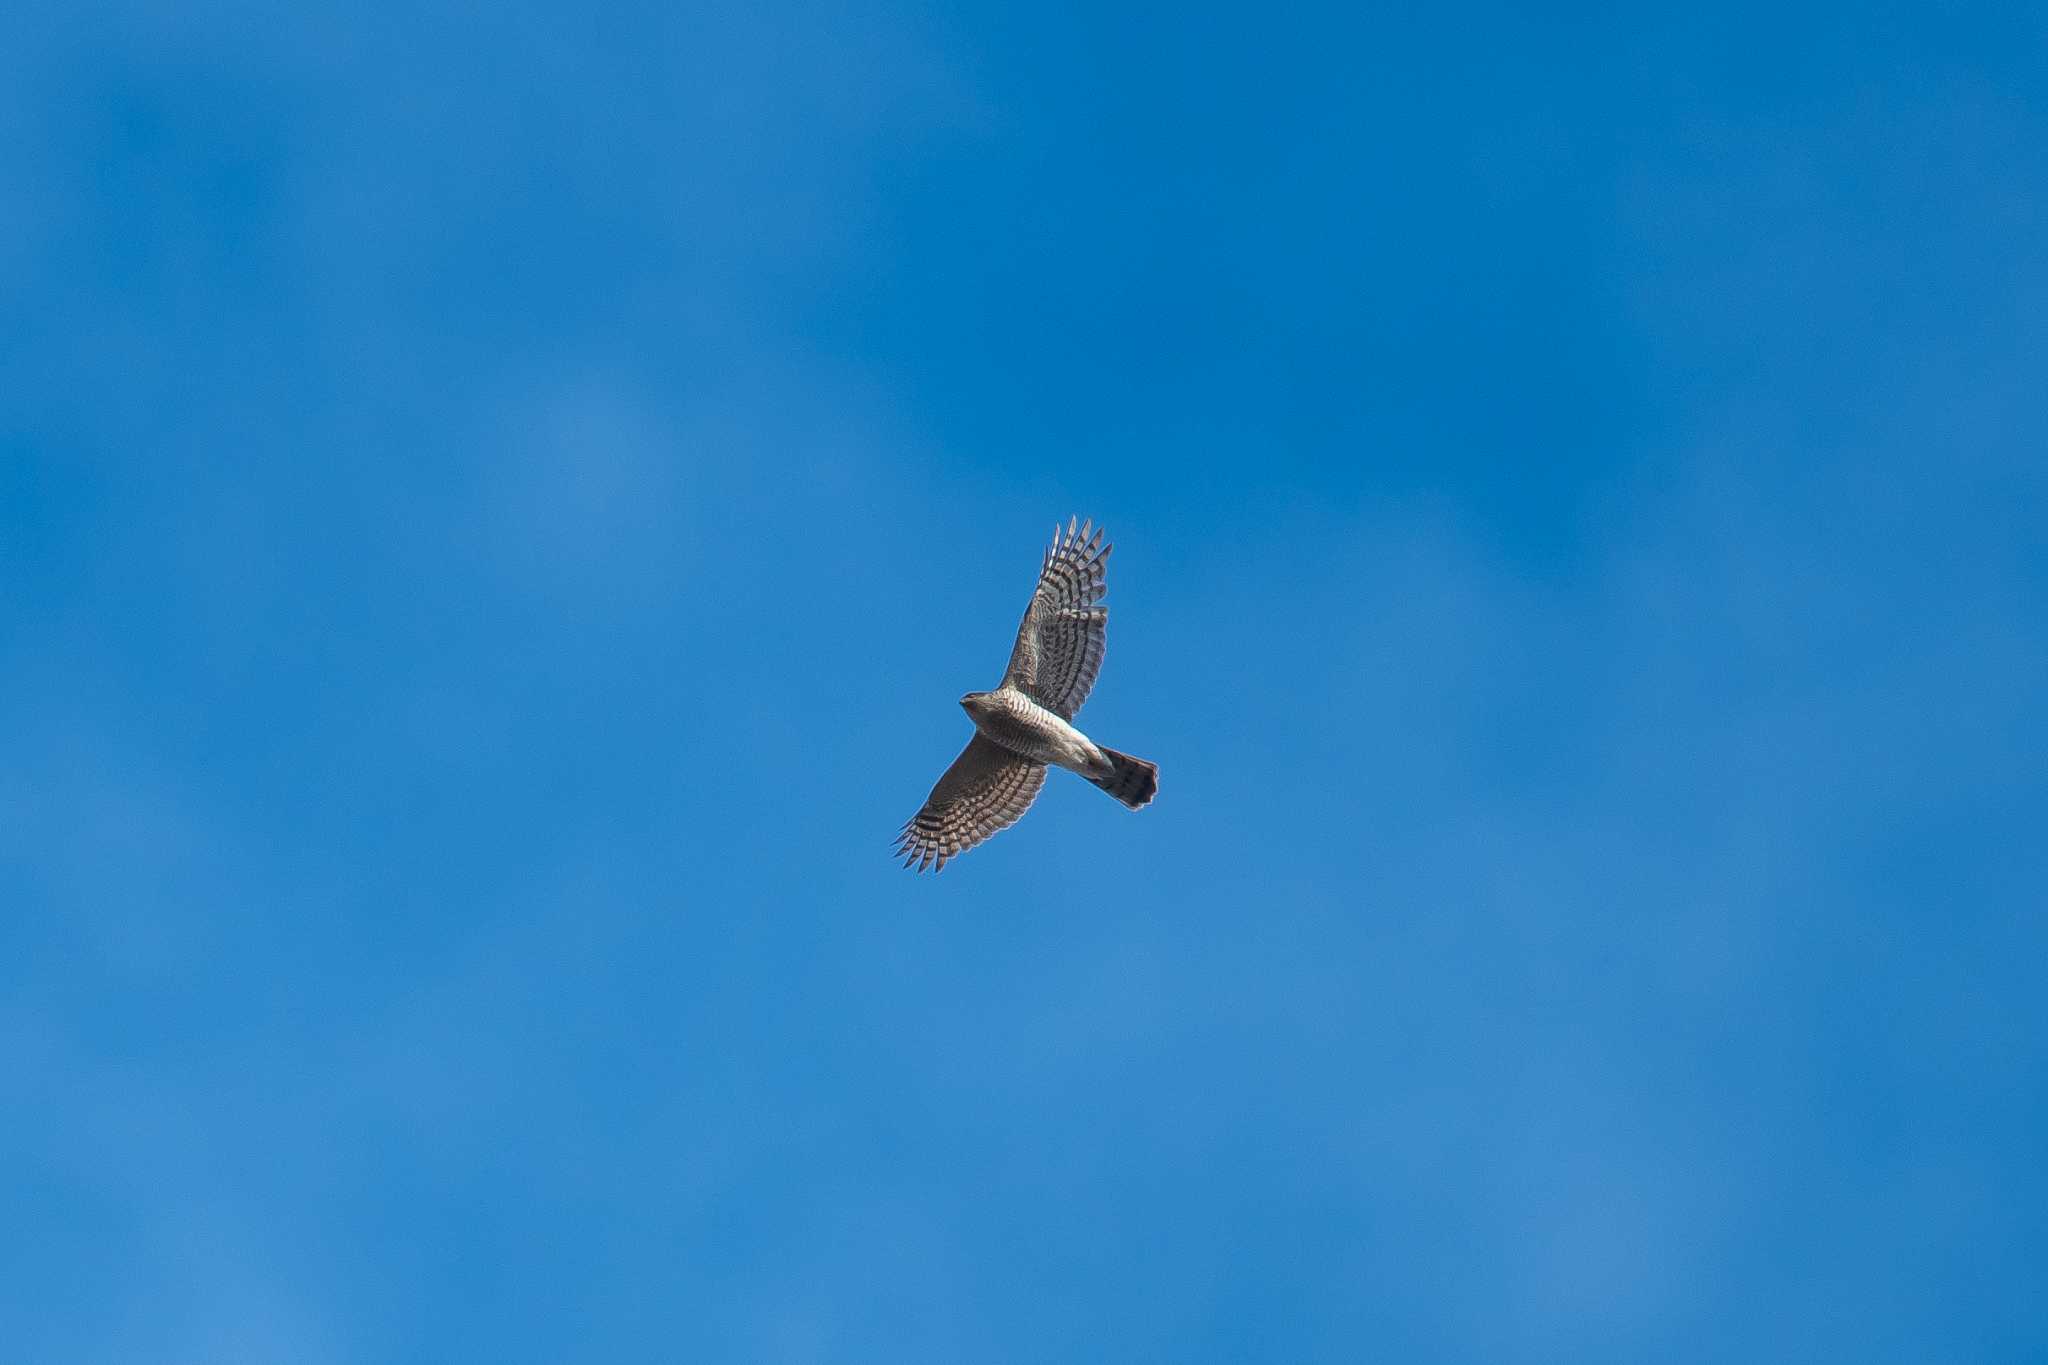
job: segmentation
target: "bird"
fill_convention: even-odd
[[[894,848],[906,868],[942,870],[948,861],[1015,823],[1034,802],[1052,765],[1075,772],[1135,811],[1152,801],[1159,787],[1156,764],[1097,744],[1071,724],[1095,683],[1105,652],[1107,608],[1100,603],[1106,592],[1106,562],[1111,550],[1098,527],[1070,518],[1064,529],[1056,525],[1001,684],[991,691],[965,693],[959,701],[975,725],[975,734],[932,789],[923,806],[900,830]]]

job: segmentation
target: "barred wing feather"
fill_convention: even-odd
[[[1105,652],[1107,608],[1099,604],[1106,593],[1106,561],[1112,547],[1102,543],[1102,531],[1089,521],[1078,528],[1071,519],[1064,531],[1056,527],[1054,541],[1046,553],[1037,586],[1022,622],[1004,678],[1068,721],[1080,710],[1096,680]]]
[[[1046,766],[1020,757],[977,733],[938,781],[924,805],[899,834],[896,852],[921,872],[933,864],[941,871],[947,860],[1012,825],[1027,811],[1045,782]]]

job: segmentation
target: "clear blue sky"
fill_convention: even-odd
[[[1746,6],[1530,20],[1520,7],[714,6],[247,5],[40,6],[10,19],[0,54],[0,1326],[10,1359],[41,1362],[2038,1361],[2048,1352],[2048,786],[2048,403],[2048,29],[2038,7]],[[1162,765],[1161,799],[1136,816],[1060,774],[1024,823],[933,879],[900,872],[886,848],[968,732],[955,698],[996,681],[1046,536],[1071,513],[1113,534],[1110,652],[1088,728]]]

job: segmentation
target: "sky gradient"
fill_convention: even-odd
[[[2048,1353],[2048,781],[2048,405],[2048,28],[2037,7],[1728,7],[1708,15],[1083,5],[254,6],[200,3],[32,8],[0,46],[0,1128],[0,1333],[14,1359],[52,1361],[2037,1361]],[[955,698],[996,682],[1052,523],[1092,515],[1112,535],[1110,652],[1083,728],[1162,767],[1159,801],[1135,816],[1058,772],[1024,822],[933,878],[899,871],[887,847],[969,732]]]

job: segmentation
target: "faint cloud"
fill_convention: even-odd
[[[478,465],[477,495],[492,556],[511,580],[541,593],[575,595],[593,607],[647,582],[670,580],[695,539],[691,462],[695,456],[651,404],[622,376],[588,374],[507,402],[494,455]]]

